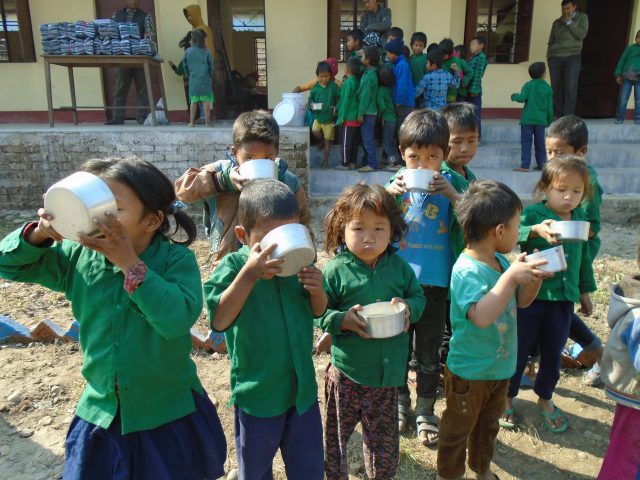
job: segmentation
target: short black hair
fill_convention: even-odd
[[[576,151],[583,147],[588,145],[589,136],[588,132],[588,128],[585,122],[581,118],[574,115],[568,115],[558,119],[551,123],[546,132],[546,138],[561,138]]]
[[[359,78],[361,76],[362,72],[362,64],[360,60],[357,56],[351,56],[347,61],[346,67],[349,72],[353,75]]]
[[[233,145],[237,148],[245,143],[257,141],[279,147],[279,135],[280,133],[278,124],[270,113],[264,110],[255,110],[253,111],[241,113],[234,122],[232,130],[232,137]]]
[[[458,52],[461,58],[466,58],[467,54],[468,51],[466,46],[464,44],[460,44],[454,47],[454,51]]]
[[[485,37],[483,36],[476,36],[472,38],[471,41],[475,40],[476,41],[480,44],[484,46],[486,43]]]
[[[419,148],[434,145],[441,148],[446,153],[448,149],[450,132],[447,122],[443,115],[433,110],[427,108],[415,110],[410,113],[402,124],[399,130],[399,143],[401,148],[404,149],[415,145]]]
[[[570,3],[574,5],[577,5],[577,0],[562,0],[561,4],[562,6],[566,5]]]
[[[435,64],[438,68],[442,67],[442,65],[444,61],[444,52],[440,49],[438,48],[433,50],[427,54],[427,61],[431,64]]]
[[[387,36],[391,35],[397,38],[403,39],[404,35],[404,34],[403,30],[399,27],[391,27],[388,32]]]
[[[469,187],[456,204],[455,209],[457,219],[462,229],[466,245],[483,240],[490,230],[501,224],[507,224],[517,213],[521,212],[523,207],[520,199],[514,191],[503,183],[493,180],[478,180],[471,183]]]
[[[442,50],[445,55],[451,55],[453,52],[454,47],[454,43],[450,38],[446,38],[442,40],[441,40],[439,44],[439,49]]]
[[[478,126],[475,106],[466,102],[457,102],[446,105],[439,111],[447,121],[450,130],[459,129],[465,132],[478,132]]]
[[[429,44],[426,50],[427,54],[437,49],[439,49],[439,47],[438,43],[434,43],[436,42]]]
[[[543,62],[534,62],[529,66],[528,71],[529,74],[532,79],[539,79],[543,77],[546,71],[546,64]]]
[[[330,64],[324,61],[320,61],[317,65],[316,71],[316,75],[318,75],[323,72],[327,73],[331,76],[332,73],[332,69]]]
[[[272,220],[287,220],[297,215],[300,215],[299,207],[294,193],[283,183],[274,179],[264,179],[249,182],[242,190],[239,197],[238,210],[238,222],[245,230],[248,234],[260,221],[267,219]]]
[[[358,41],[360,45],[361,44],[364,36],[363,31],[357,28],[348,32],[347,37],[351,37],[352,39]]]
[[[410,41],[410,45],[412,45],[416,42],[420,42],[424,44],[425,48],[427,45],[427,35],[423,32],[416,32],[412,34]]]
[[[377,67],[380,61],[380,51],[378,47],[374,46],[368,46],[364,48],[364,56],[368,61],[371,66]]]
[[[395,78],[393,70],[388,64],[383,64],[378,67],[378,73],[379,85],[385,87],[392,87],[395,83]]]

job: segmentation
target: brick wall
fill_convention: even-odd
[[[5,216],[11,211],[21,211],[37,209],[42,203],[41,196],[51,184],[75,171],[80,164],[89,158],[135,155],[151,162],[164,172],[173,181],[190,166],[199,166],[224,157],[231,143],[231,128],[198,129],[186,131],[160,128],[135,128],[130,130],[114,131],[104,128],[86,129],[86,128],[58,130],[24,129],[17,131],[0,131],[0,217]],[[287,162],[291,171],[297,175],[306,187],[308,178],[307,167],[309,137],[307,128],[282,129],[279,156]]]

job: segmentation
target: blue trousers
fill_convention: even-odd
[[[510,381],[508,397],[513,398],[517,396],[519,390],[521,378],[525,368],[529,354],[537,343],[540,348],[540,365],[533,391],[541,398],[547,400],[551,399],[560,375],[561,358],[562,350],[568,338],[573,315],[574,303],[567,301],[557,301],[535,300],[530,306],[524,309],[518,309],[517,321],[518,327],[518,346],[516,372]]]
[[[634,92],[634,121],[640,121],[640,80],[635,81],[624,79],[621,87],[620,96],[620,100],[617,117],[620,121],[625,119],[628,101],[633,88]]]
[[[234,420],[235,426],[235,443],[237,456],[239,480],[273,480],[272,462],[279,448],[285,465],[287,479],[295,480],[322,480],[324,476],[324,457],[322,424],[318,401],[300,416],[294,406],[280,416],[262,418],[250,415],[242,411],[236,404]]]
[[[521,167],[526,169],[530,168],[531,162],[531,158],[532,136],[535,143],[535,155],[537,167],[541,169],[546,161],[545,136],[545,126],[541,125],[521,125]]]
[[[367,165],[374,169],[378,168],[376,152],[375,133],[376,115],[364,115],[362,124],[360,130],[363,146],[365,153],[365,160],[362,165]]]
[[[469,96],[468,101],[475,106],[475,113],[478,129],[479,138],[481,138],[482,128],[481,120],[482,102],[482,94],[473,96]]]
[[[383,145],[384,151],[390,164],[394,164],[399,163],[400,157],[398,149],[395,142],[395,136],[396,126],[397,122],[387,120],[383,120]]]

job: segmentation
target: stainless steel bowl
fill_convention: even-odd
[[[405,324],[404,316],[406,306],[402,303],[391,304],[391,302],[378,302],[372,304],[366,305],[358,314],[365,323],[365,330],[371,338],[388,338],[396,336],[403,332]]]
[[[534,253],[526,256],[525,259],[526,262],[543,259],[547,260],[547,264],[537,267],[539,271],[552,272],[559,272],[567,269],[567,263],[562,245],[560,245],[555,247]]]
[[[564,242],[569,241],[587,241],[589,237],[590,222],[582,221],[556,221],[550,224],[551,230],[557,235],[558,239]]]

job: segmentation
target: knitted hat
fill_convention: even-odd
[[[386,51],[397,55],[403,55],[403,49],[404,45],[403,40],[399,38],[395,38],[387,43],[385,47],[384,47]]]

